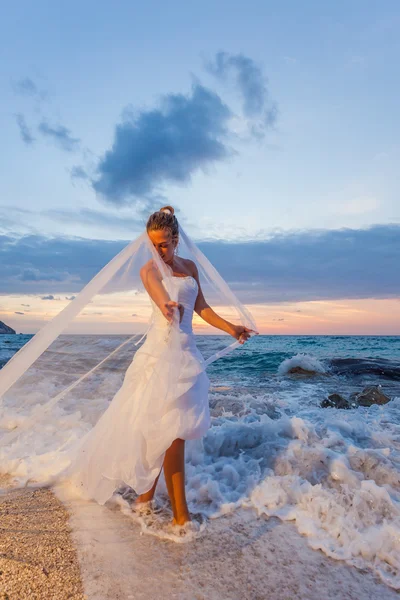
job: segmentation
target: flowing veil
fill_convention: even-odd
[[[151,302],[140,277],[140,269],[151,260],[158,267],[171,300],[177,300],[177,289],[171,268],[160,258],[145,230],[118,254],[56,315],[26,343],[0,371],[0,470],[11,474],[22,483],[29,481],[46,482],[68,467],[72,455],[99,422],[125,377],[134,356],[151,326]],[[214,361],[241,345],[209,325],[195,314],[193,322],[194,333],[218,335],[210,346],[209,355],[202,360],[188,360],[179,331],[179,316],[176,311],[167,329],[168,345],[161,345],[150,373],[144,368],[145,385],[140,410],[149,410],[145,402],[156,394],[159,403],[167,402],[182,388],[182,373],[203,371]],[[219,273],[179,224],[178,256],[195,261],[205,300],[220,316],[229,321],[256,330],[254,319],[248,310],[239,300]],[[147,434],[156,440],[158,429],[166,425],[150,419],[151,426]],[[125,465],[118,465],[116,479],[123,479]]]

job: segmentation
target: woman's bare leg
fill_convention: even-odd
[[[160,472],[155,481],[151,489],[145,493],[138,496],[135,501],[135,504],[138,504],[151,501],[153,499],[156,488],[161,472],[161,469]]]
[[[166,451],[163,465],[165,478],[174,516],[173,523],[180,525],[191,520],[187,505],[185,491],[184,449],[184,440],[176,439]],[[147,492],[138,496],[135,502],[137,504],[152,501],[161,472],[161,470],[151,489]]]
[[[187,505],[185,491],[185,468],[184,454],[185,444],[184,440],[177,438],[171,445],[166,452],[164,462],[164,471],[165,479],[172,506],[174,518],[173,523],[177,525],[181,525],[191,520]]]

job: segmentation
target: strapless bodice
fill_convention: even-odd
[[[177,301],[181,303],[184,307],[184,314],[180,326],[180,331],[187,334],[193,334],[192,323],[194,307],[198,292],[198,285],[196,280],[191,276],[184,277],[173,277],[172,280],[174,285],[178,286],[178,292]],[[162,313],[156,303],[151,299],[153,310],[153,327],[157,329],[164,329],[168,327],[168,321]]]

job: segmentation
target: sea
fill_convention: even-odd
[[[393,589],[400,589],[400,336],[302,336],[258,335],[207,368],[211,384],[209,398],[213,424],[202,440],[188,442],[186,446],[187,496],[190,510],[210,520],[241,509],[251,509],[257,518],[262,515],[292,522],[311,547],[331,557],[372,572]],[[68,385],[81,372],[86,372],[127,339],[123,336],[61,336],[4,398],[0,411],[0,471],[10,473],[21,481],[28,480],[41,464],[48,466],[54,453],[80,437],[94,425],[118,389],[135,350],[129,342],[87,380],[56,405],[41,409],[47,401]],[[32,337],[27,335],[0,335],[0,368]],[[196,336],[197,346],[205,358],[226,345],[226,336]],[[368,386],[375,386],[389,399],[385,404],[357,405],[353,399]],[[351,408],[321,407],[330,394],[338,394],[354,403]],[[62,355],[64,367],[58,366]]]

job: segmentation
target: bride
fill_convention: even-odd
[[[206,373],[208,363],[248,340],[252,334],[257,334],[252,316],[240,303],[218,273],[181,228],[171,206],[165,206],[148,217],[145,232],[101,271],[69,306],[36,334],[0,372],[0,397],[19,378],[73,317],[89,302],[95,292],[117,272],[126,261],[140,259],[138,267],[141,281],[152,305],[152,322],[145,341],[137,351],[124,376],[123,384],[93,428],[66,453],[67,459],[61,472],[55,471],[53,482],[69,487],[81,497],[104,504],[121,484],[129,485],[138,495],[133,510],[139,511],[151,503],[163,468],[173,513],[173,525],[184,526],[191,521],[185,494],[185,441],[201,438],[210,426],[208,395],[210,381]],[[208,324],[232,336],[238,341],[205,361],[197,347],[192,327],[193,312]],[[200,268],[204,280],[211,282],[227,306],[234,307],[243,324],[235,324],[219,316],[208,304],[203,294],[199,274]],[[195,260],[178,255],[177,250],[181,241],[187,254]],[[143,247],[150,248],[145,264],[138,250]],[[53,407],[60,394],[46,404]]]

